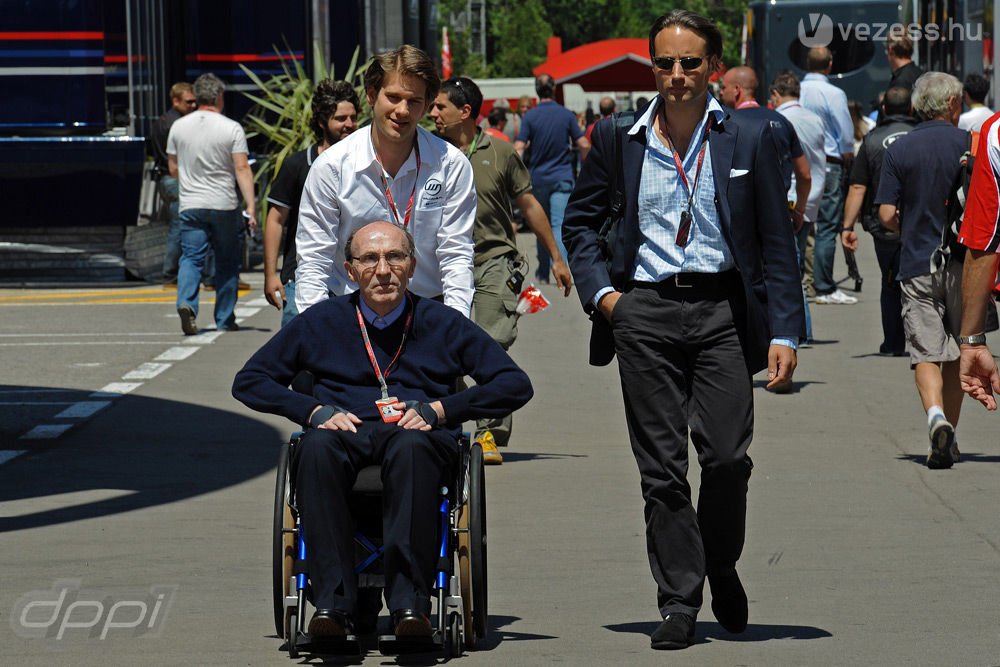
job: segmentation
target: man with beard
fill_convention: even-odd
[[[271,206],[264,231],[264,257],[265,295],[269,303],[282,312],[282,327],[298,313],[295,304],[296,236],[299,204],[309,169],[320,154],[356,129],[360,104],[354,88],[347,81],[333,81],[326,79],[317,85],[312,101],[312,116],[311,125],[317,141],[304,150],[294,153],[284,161],[270,190],[268,201]],[[280,248],[283,259],[280,275],[276,266]]]

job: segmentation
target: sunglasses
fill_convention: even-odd
[[[683,70],[690,71],[697,69],[704,61],[704,57],[684,57],[680,58],[668,57],[652,57],[653,64],[659,69],[667,71],[672,71],[676,63],[679,62]]]

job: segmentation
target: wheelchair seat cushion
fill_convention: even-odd
[[[372,465],[363,468],[359,471],[354,485],[352,489],[353,493],[372,494],[380,494],[382,491],[381,468],[377,465]]]

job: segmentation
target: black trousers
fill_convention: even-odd
[[[902,315],[902,294],[900,284],[896,279],[899,267],[901,248],[899,241],[886,241],[873,237],[874,245],[882,279],[881,283],[880,302],[883,342],[880,346],[880,353],[905,353],[905,336]]]
[[[638,465],[645,508],[646,536],[650,567],[658,589],[657,603],[662,614],[678,612],[696,616],[702,604],[704,577],[733,571],[744,544],[747,483],[753,463],[747,455],[753,428],[752,383],[734,323],[734,314],[742,305],[743,296],[738,276],[722,274],[707,278],[697,287],[676,287],[672,280],[657,284],[633,284],[619,300],[612,317],[630,441]],[[690,486],[687,481],[689,434],[698,456],[702,476],[697,511],[692,507]]]
[[[438,429],[427,432],[403,429],[393,424],[366,422],[358,426],[358,433],[311,429],[302,437],[293,462],[297,500],[302,519],[307,549],[307,563],[313,590],[313,602],[316,607],[354,613],[357,601],[357,579],[355,573],[354,525],[349,506],[349,495],[360,468],[381,463],[384,558],[387,600],[390,610],[413,609],[428,613],[439,548],[439,489],[457,456],[457,443],[450,433]]]

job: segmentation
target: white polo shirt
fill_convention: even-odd
[[[473,229],[477,201],[471,165],[460,150],[421,128],[417,128],[420,157],[419,174],[413,150],[394,178],[383,171],[375,157],[370,126],[354,132],[325,151],[317,158],[309,172],[302,195],[296,239],[298,263],[296,274],[296,306],[300,312],[333,294],[344,295],[357,289],[344,272],[344,245],[352,232],[368,223],[376,221],[403,222],[412,191],[415,199],[408,227],[415,240],[417,267],[408,288],[420,296],[431,297],[443,295],[445,303],[466,315],[470,314],[474,290],[473,269]],[[391,215],[380,172],[384,175],[396,206],[397,216]]]

